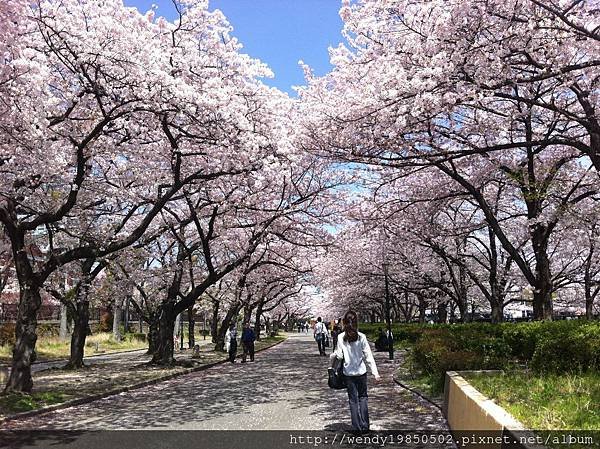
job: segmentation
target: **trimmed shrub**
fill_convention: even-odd
[[[569,326],[558,326],[564,332],[544,332],[540,334],[532,360],[532,369],[537,372],[566,373],[575,373],[600,369],[600,325],[591,325]]]
[[[510,348],[512,357],[521,361],[530,361],[534,354],[542,322],[533,322],[531,323],[521,323],[517,324],[513,323],[504,323],[500,326],[502,327],[504,340]]]

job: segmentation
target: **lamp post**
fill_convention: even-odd
[[[180,350],[183,351],[184,347],[184,329],[183,316],[183,312],[181,312],[180,319]]]
[[[384,261],[383,265],[384,273],[385,289],[386,311],[386,317],[388,333],[388,339],[389,359],[392,360],[394,359],[393,335],[391,329],[391,311],[389,286],[388,273],[388,264]]]

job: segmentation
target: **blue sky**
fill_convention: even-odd
[[[244,52],[267,63],[275,74],[275,78],[264,82],[293,94],[291,86],[304,84],[303,72],[297,63],[300,59],[311,66],[316,75],[323,75],[330,70],[328,51],[328,46],[335,46],[343,40],[341,34],[342,22],[338,14],[341,0],[210,0],[210,9],[221,9],[235,30],[231,33],[240,40],[244,46]],[[123,0],[126,5],[136,7],[144,13],[154,4],[158,6],[157,14],[170,19],[174,19],[174,11],[171,0]]]

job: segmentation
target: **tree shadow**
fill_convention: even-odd
[[[342,432],[351,430],[346,390],[329,390],[327,383],[328,357],[319,356],[316,344],[309,335],[292,335],[286,342],[256,354],[256,361],[242,364],[239,359],[233,364],[227,363],[194,373],[82,405],[21,420],[5,423],[3,427],[18,429],[65,429],[81,431],[120,429],[237,430],[312,430]],[[380,370],[387,380],[377,385],[369,385],[369,408],[371,421],[381,429],[445,430],[448,426],[439,411],[419,398],[395,385],[391,379],[391,365],[384,362],[385,355],[375,354]]]

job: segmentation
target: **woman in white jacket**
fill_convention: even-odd
[[[358,319],[356,313],[348,310],[343,319],[344,331],[338,337],[337,346],[330,359],[343,359],[343,371],[347,387],[353,432],[368,432],[370,428],[368,409],[367,378],[367,364],[376,381],[380,379],[373,355],[366,337],[363,333],[358,332]]]

